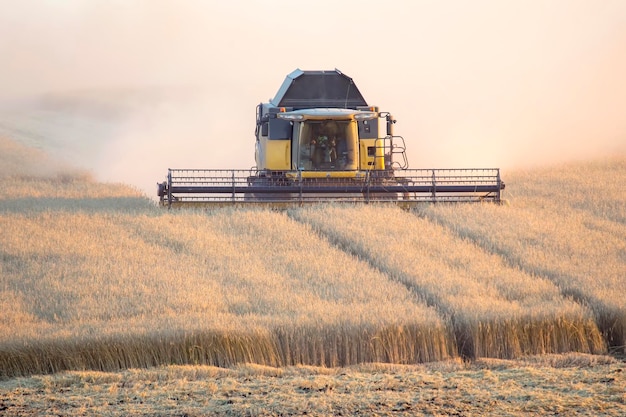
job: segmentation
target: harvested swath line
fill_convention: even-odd
[[[371,264],[422,296],[443,313],[451,316],[461,356],[469,357],[489,357],[512,358],[526,354],[574,351],[589,352],[603,352],[604,344],[590,312],[583,307],[561,296],[559,289],[547,280],[531,276],[517,269],[507,267],[499,257],[486,253],[470,242],[461,240],[441,226],[395,208],[370,206],[345,208],[330,207],[293,210],[291,216],[311,225],[330,240],[345,250],[363,259],[368,259]],[[371,225],[380,225],[380,230],[373,230]]]
[[[575,210],[557,198],[539,205],[531,192],[527,190],[526,195],[518,195],[509,207],[427,207],[420,214],[439,223],[461,237],[469,239],[486,250],[499,255],[509,264],[550,280],[567,296],[573,297],[593,310],[598,325],[610,349],[623,352],[626,347],[626,298],[624,292],[626,280],[626,229],[623,224],[609,218],[626,218],[626,204],[621,204],[619,211],[612,211],[606,220],[597,215],[605,210],[601,201],[585,203]],[[567,194],[569,190],[563,187],[558,193]],[[600,176],[595,179],[601,183],[606,179]],[[613,181],[606,177],[607,182]]]

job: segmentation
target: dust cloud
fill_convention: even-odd
[[[339,69],[353,78],[366,100],[397,117],[396,133],[405,137],[411,167],[466,167],[475,166],[524,167],[626,153],[626,2],[605,0],[502,2],[493,0],[433,2],[393,0],[384,4],[369,0],[298,2],[293,3],[245,1],[221,2],[146,0],[66,0],[57,2],[30,0],[16,2],[0,0],[0,55],[4,57],[0,72],[0,134],[39,147],[93,172],[101,180],[126,182],[154,195],[156,182],[163,179],[168,168],[248,168],[253,165],[255,106],[273,96],[287,74],[294,69]]]

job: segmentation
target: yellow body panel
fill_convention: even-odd
[[[359,153],[360,157],[359,166],[361,170],[384,170],[384,151],[382,141],[382,139],[360,139],[360,149]]]
[[[265,139],[263,140],[265,147],[265,160],[262,168],[270,170],[291,170],[291,145],[290,140],[271,140]]]

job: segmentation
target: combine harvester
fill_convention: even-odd
[[[198,206],[260,205],[280,208],[314,203],[333,202],[394,203],[407,208],[423,202],[472,202],[487,201],[500,202],[504,186],[498,168],[456,169],[408,169],[404,138],[393,134],[393,126],[396,121],[389,112],[382,112],[375,106],[368,105],[351,78],[337,70],[329,71],[304,71],[297,69],[288,75],[274,98],[257,106],[256,117],[256,142],[255,153],[256,167],[247,170],[169,169],[166,181],[158,184],[160,204],[167,207]]]

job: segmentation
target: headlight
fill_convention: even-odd
[[[302,120],[304,119],[304,115],[300,114],[288,113],[278,113],[276,117],[285,120]]]
[[[357,120],[370,120],[378,118],[378,113],[376,112],[371,112],[363,111],[354,114],[354,119]]]

